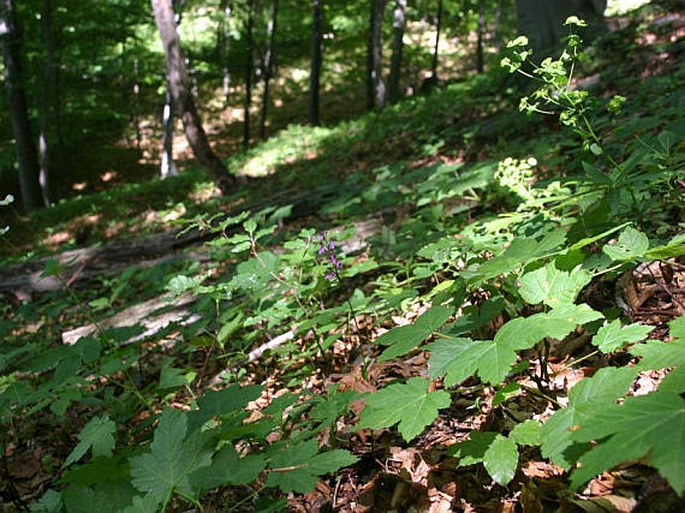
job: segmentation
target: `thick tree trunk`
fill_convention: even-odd
[[[386,95],[385,86],[382,76],[382,20],[385,4],[385,0],[371,0],[371,6],[369,22],[368,44],[367,51],[367,110],[379,110],[383,108],[385,104]]]
[[[434,49],[431,68],[431,80],[435,83],[438,79],[438,75],[437,71],[438,67],[439,45],[441,29],[443,13],[443,0],[438,0],[438,6],[436,24],[436,36]]]
[[[393,21],[393,40],[391,62],[388,89],[388,94],[390,103],[394,103],[398,101],[400,96],[400,81],[402,65],[403,51],[403,39],[406,23],[406,12],[407,0],[395,0],[395,5]]]
[[[250,139],[250,111],[252,100],[252,77],[254,72],[253,68],[254,50],[253,34],[254,22],[255,0],[250,0],[248,7],[248,15],[246,40],[247,44],[245,70],[245,88],[244,111],[243,138],[243,146],[248,148]]]
[[[277,26],[279,4],[279,0],[272,0],[270,18],[267,27],[267,35],[266,46],[262,63],[263,69],[262,73],[264,85],[262,97],[262,107],[260,123],[260,139],[266,139],[266,124],[268,112],[269,98],[269,89],[270,83],[273,73],[275,46],[275,41]]]
[[[323,14],[323,0],[312,0],[312,37],[310,75],[310,98],[309,121],[310,125],[315,126],[320,125],[320,82],[322,62],[322,36]]]
[[[0,0],[0,40],[2,44],[5,78],[5,83],[8,91],[10,107],[10,116],[19,170],[19,178],[23,207],[27,213],[42,206],[39,179],[40,167],[33,139],[28,115],[26,98],[22,80],[20,56],[20,34],[15,22],[15,12],[12,0]]]
[[[202,126],[201,119],[196,108],[190,85],[186,64],[182,53],[171,0],[151,0],[157,26],[160,33],[167,61],[168,83],[177,112],[183,123],[186,137],[197,161],[205,170],[223,193],[229,193],[235,188],[236,180],[228,172],[227,168],[213,151]]]
[[[46,54],[44,66],[44,80],[42,96],[39,141],[39,163],[40,167],[39,176],[39,182],[41,189],[43,203],[48,207],[51,203],[49,188],[49,137],[52,109],[54,94],[54,70],[55,66],[54,57],[54,47],[52,33],[52,11],[51,0],[43,0],[43,7],[42,20],[43,40]]]
[[[479,0],[478,9],[477,36],[476,63],[476,69],[479,74],[484,72],[484,54],[483,41],[485,30],[485,23],[484,0]]]

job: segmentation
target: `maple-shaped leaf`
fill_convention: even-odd
[[[510,431],[509,438],[519,445],[536,446],[541,444],[541,436],[542,424],[538,421],[531,419],[519,423]]]
[[[643,258],[649,249],[649,241],[646,235],[638,230],[629,226],[621,233],[616,243],[612,245],[604,245],[603,252],[615,261],[626,261]]]
[[[241,458],[232,445],[228,445],[214,455],[211,465],[199,468],[190,474],[189,479],[193,489],[202,490],[208,490],[229,484],[240,485],[249,483],[256,479],[258,475],[266,466],[265,458],[259,454],[249,454]]]
[[[358,429],[370,428],[377,429],[387,428],[399,423],[398,430],[406,441],[410,441],[422,432],[425,427],[433,422],[437,416],[439,409],[447,408],[452,403],[449,393],[442,391],[428,391],[429,381],[419,377],[415,377],[408,380],[406,384],[392,384],[366,397],[366,406],[356,427]]]
[[[417,318],[414,324],[395,328],[379,337],[376,342],[380,345],[384,345],[389,346],[381,355],[379,359],[383,361],[392,359],[405,354],[416,348],[436,330],[445,323],[453,312],[453,309],[440,305],[436,305]]]
[[[518,451],[516,443],[512,440],[498,433],[472,431],[469,436],[469,440],[458,444],[452,448],[450,452],[459,459],[459,465],[464,466],[482,463],[493,480],[501,485],[506,486],[513,478],[518,466]]]
[[[619,318],[601,327],[593,338],[591,343],[600,349],[603,353],[608,353],[616,351],[629,344],[641,341],[646,338],[653,328],[650,326],[644,326],[637,323],[625,326],[622,326]]]
[[[192,487],[188,479],[189,475],[197,469],[211,464],[211,451],[205,448],[206,440],[199,431],[192,432],[187,438],[187,413],[172,409],[168,409],[163,412],[159,424],[155,430],[150,452],[134,457],[130,459],[132,484],[143,493],[152,495],[161,502],[166,503],[175,489],[190,497],[195,496],[197,490]]]
[[[318,442],[314,439],[289,446],[279,453],[275,455],[271,462],[269,475],[266,481],[266,486],[273,487],[278,487],[285,492],[307,493],[313,490],[318,481],[318,477],[335,471],[342,467],[354,464],[358,459],[347,451],[338,449],[317,454],[319,450]]]
[[[578,267],[571,272],[561,271],[556,268],[553,262],[546,266],[526,274],[519,279],[520,284],[519,293],[524,300],[531,304],[543,303],[548,306],[553,307],[563,305],[573,304],[578,294],[592,279],[591,273]]]
[[[542,455],[563,468],[568,469],[587,448],[585,444],[574,446],[571,429],[592,416],[594,411],[612,404],[617,399],[626,393],[632,382],[637,372],[634,368],[602,368],[591,378],[585,378],[579,382],[570,390],[568,398],[569,402],[568,406],[554,413],[543,426],[541,433],[542,444],[541,449]]]
[[[578,326],[602,318],[602,315],[586,305],[562,305],[547,312],[536,314],[526,318],[515,318],[504,324],[498,331],[493,340],[473,341],[464,338],[443,340],[428,345],[427,348],[432,354],[430,362],[430,375],[434,378],[445,374],[445,386],[452,386],[476,373],[486,383],[501,383],[510,371],[517,358],[517,351],[531,348],[538,342],[547,337],[559,339],[564,337]]]
[[[643,370],[656,370],[674,366],[685,365],[685,339],[679,339],[671,342],[664,342],[655,340],[651,340],[644,344],[637,345],[631,348],[630,353],[641,358],[638,367]]]
[[[578,427],[572,434],[573,440],[581,442],[599,441],[595,447],[580,458],[581,466],[571,474],[571,485],[576,488],[596,475],[614,467],[620,463],[641,460],[656,468],[659,472],[680,495],[685,491],[685,400],[675,393],[657,391],[644,396],[628,397],[623,404],[614,404],[594,409],[578,423]]]
[[[257,399],[263,390],[262,386],[254,385],[242,386],[235,384],[225,389],[217,391],[210,390],[203,395],[196,401],[200,409],[190,412],[189,417],[188,429],[191,431],[199,427],[212,418],[225,418],[229,417],[239,422],[248,415],[244,410],[248,403]]]
[[[116,425],[112,420],[105,416],[92,418],[77,436],[79,442],[66,459],[63,465],[65,467],[81,459],[88,450],[92,449],[92,454],[94,458],[101,456],[111,456],[113,450],[115,445],[114,433],[116,429]]]

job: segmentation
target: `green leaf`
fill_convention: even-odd
[[[483,459],[483,463],[485,468],[494,481],[505,487],[513,478],[518,465],[518,450],[516,444],[511,440],[499,434],[498,434],[490,446],[486,451]]]
[[[265,486],[278,487],[285,492],[307,493],[313,490],[316,485],[319,476],[333,472],[342,467],[354,464],[358,459],[347,451],[339,449],[317,454],[319,448],[317,440],[311,440],[289,446],[283,451],[275,455],[271,462],[271,469]]]
[[[377,429],[387,428],[399,423],[398,430],[406,441],[410,441],[422,432],[425,427],[434,421],[438,414],[439,409],[447,408],[451,402],[449,393],[442,391],[428,392],[429,381],[419,377],[409,379],[406,384],[393,384],[370,395],[366,399],[366,406],[356,427],[358,429],[370,428]]]
[[[150,494],[143,496],[134,496],[131,505],[120,512],[122,513],[152,513],[158,511],[159,507],[159,501],[154,495]]]
[[[478,463],[482,463],[492,478],[499,484],[506,486],[514,476],[518,465],[518,450],[516,444],[511,440],[498,433],[473,431],[469,435],[469,440],[458,444],[450,451],[454,456],[459,458],[459,466],[466,466]]]
[[[380,345],[390,345],[381,355],[379,359],[383,361],[389,360],[405,354],[416,348],[436,330],[444,324],[453,312],[453,309],[439,305],[432,307],[418,318],[413,325],[403,326],[395,328],[379,337],[376,342]]]
[[[236,485],[242,485],[247,484],[255,480],[259,474],[266,466],[265,458],[258,454],[249,454],[240,459],[233,445],[227,445],[213,457],[211,465],[199,468],[189,475],[189,480],[195,490],[208,490],[229,484]]]
[[[655,340],[651,340],[644,344],[640,344],[633,347],[630,351],[634,356],[641,357],[638,368],[642,370],[657,370],[672,366],[685,365],[685,339],[678,339],[668,343]]]
[[[685,234],[678,234],[665,245],[657,246],[649,250],[646,254],[646,260],[664,260],[685,254]]]
[[[199,411],[190,412],[189,417],[189,430],[191,431],[200,427],[209,420],[215,417],[236,417],[245,418],[245,414],[244,409],[248,403],[259,398],[264,388],[258,385],[249,385],[241,388],[237,383],[227,388],[219,391],[209,391],[202,395],[197,401],[199,407]]]
[[[571,485],[576,488],[596,475],[615,466],[620,463],[644,459],[661,473],[678,494],[685,493],[685,400],[677,394],[659,391],[647,395],[627,398],[623,404],[614,404],[601,408],[596,408],[580,422],[579,428],[571,435],[574,440],[584,442],[595,440],[600,441],[597,446],[580,458],[581,467],[572,472]]]
[[[542,455],[563,468],[569,469],[587,448],[585,445],[579,447],[574,445],[571,429],[590,417],[595,409],[604,408],[626,393],[637,373],[637,369],[625,368],[605,368],[600,370],[591,378],[586,378],[577,383],[569,393],[569,402],[568,406],[552,415],[543,426],[541,431],[542,445],[541,449]]]
[[[435,378],[445,373],[445,385],[450,386],[459,383],[475,373],[485,382],[493,384],[502,382],[517,359],[517,351],[531,348],[538,342],[546,337],[561,339],[580,325],[602,318],[601,314],[583,305],[563,305],[544,313],[536,314],[526,318],[515,318],[504,324],[491,341],[468,341],[468,339],[457,339],[437,342],[426,347],[432,352],[430,364],[430,375]]]
[[[558,271],[552,262],[544,267],[528,273],[521,278],[519,293],[524,300],[531,304],[543,303],[551,307],[572,304],[580,291],[584,287],[591,281],[592,276],[589,272],[578,267],[570,272]]]
[[[542,424],[538,421],[530,419],[516,425],[509,434],[509,438],[519,445],[536,446],[541,444],[541,436]]]
[[[94,458],[101,456],[111,456],[115,443],[114,435],[116,428],[115,423],[106,416],[94,417],[83,429],[77,436],[79,442],[69,455],[62,466],[64,467],[68,466],[82,458],[88,450],[92,449],[92,454]]]
[[[152,495],[161,502],[166,503],[175,489],[190,497],[195,496],[195,492],[188,479],[189,475],[197,469],[211,464],[211,451],[205,450],[205,439],[200,432],[194,432],[186,439],[188,419],[186,413],[176,410],[168,409],[163,412],[159,424],[155,430],[150,452],[130,459],[132,484],[141,492]]]
[[[621,323],[619,319],[615,320],[601,327],[593,338],[591,343],[600,349],[604,353],[614,352],[629,344],[637,342],[646,338],[653,328],[650,326],[644,326],[637,323],[622,327]]]
[[[605,245],[603,249],[604,253],[608,255],[613,261],[625,261],[639,259],[645,256],[649,248],[649,241],[646,235],[633,227],[629,226],[623,231],[614,245]]]

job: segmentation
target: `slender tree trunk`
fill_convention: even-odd
[[[0,0],[0,38],[2,45],[5,73],[5,83],[9,93],[10,116],[19,170],[19,178],[23,207],[26,212],[30,212],[42,206],[39,179],[40,167],[32,134],[28,115],[26,97],[22,81],[20,57],[20,33],[15,22],[16,16],[12,0]]]
[[[222,22],[221,33],[221,40],[220,53],[222,65],[222,85],[225,102],[225,106],[228,107],[230,96],[231,75],[230,74],[229,63],[231,40],[231,28],[233,9],[232,4],[232,0],[222,0],[221,8],[224,14]]]
[[[172,176],[178,176],[178,170],[173,157],[174,120],[173,111],[173,102],[169,84],[167,89],[163,114],[163,150],[161,160],[161,164],[160,175],[162,179]]]
[[[434,49],[431,70],[431,78],[434,82],[438,80],[438,75],[437,71],[438,67],[439,47],[440,35],[442,22],[443,12],[443,0],[438,0],[438,5],[436,25],[436,36]]]
[[[171,0],[151,0],[156,22],[162,41],[167,61],[168,79],[169,88],[178,114],[183,122],[185,134],[189,144],[199,165],[202,166],[223,193],[229,193],[234,189],[236,182],[235,178],[228,174],[227,168],[213,151],[202,126],[201,119],[196,108],[190,85],[186,64],[182,53]]]
[[[369,22],[369,26],[367,56],[367,110],[378,110],[382,109],[385,103],[385,85],[382,76],[382,20],[385,4],[385,0],[371,0],[371,8]]]
[[[250,109],[252,101],[252,87],[253,65],[253,56],[254,50],[253,37],[255,0],[250,0],[248,8],[247,32],[246,37],[247,45],[245,71],[245,96],[244,107],[243,146],[248,148],[250,139]]]
[[[322,62],[322,41],[323,19],[323,0],[312,0],[312,35],[310,81],[310,104],[309,121],[310,125],[315,126],[320,125],[320,82]]]
[[[39,162],[40,166],[39,181],[41,188],[43,203],[48,207],[51,203],[49,188],[49,137],[54,91],[54,47],[52,33],[52,11],[51,0],[43,0],[43,7],[42,20],[43,39],[46,55],[44,67],[44,81],[42,95],[39,141]]]
[[[478,16],[477,31],[476,67],[477,71],[479,74],[484,72],[484,57],[483,40],[485,29],[485,23],[484,0],[479,0],[478,8],[479,8]]]
[[[497,0],[494,21],[494,27],[492,35],[492,44],[499,49],[500,47],[501,30],[502,14],[502,0]]]
[[[402,64],[403,50],[403,39],[406,22],[406,18],[405,13],[407,4],[407,0],[395,0],[395,5],[393,23],[393,41],[389,81],[388,94],[390,103],[394,103],[398,101],[400,96],[400,81]]]
[[[269,97],[269,89],[270,83],[273,73],[275,49],[275,41],[277,26],[279,4],[279,0],[273,0],[271,6],[271,12],[269,21],[267,27],[267,35],[266,48],[264,53],[263,66],[263,73],[262,73],[264,85],[262,97],[262,107],[260,125],[260,139],[266,139],[266,123],[268,111]]]

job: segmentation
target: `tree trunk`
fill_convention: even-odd
[[[213,151],[202,126],[201,119],[196,108],[190,85],[186,64],[182,52],[171,0],[152,0],[152,6],[156,22],[162,41],[167,61],[168,83],[177,113],[182,120],[186,137],[197,161],[205,170],[224,194],[231,192],[234,188],[236,183],[235,178],[228,174],[227,168]]]
[[[484,73],[484,56],[483,41],[485,29],[485,23],[484,0],[479,0],[478,9],[477,36],[476,63],[476,69],[479,74]]]
[[[434,83],[438,80],[438,75],[437,71],[438,67],[439,45],[440,35],[442,22],[443,12],[443,0],[438,0],[438,6],[436,24],[436,36],[434,49],[431,68],[431,79]]]
[[[385,0],[372,0],[370,13],[367,55],[367,110],[378,110],[382,109],[385,103],[385,85],[382,76],[382,20],[385,4]]]
[[[277,27],[279,0],[273,0],[271,6],[271,12],[269,21],[267,27],[267,40],[262,64],[263,68],[263,73],[262,73],[264,85],[262,97],[262,107],[260,125],[260,139],[266,139],[266,123],[268,111],[269,97],[269,89],[270,83],[273,73],[273,69],[275,49],[275,40]]]
[[[310,106],[309,119],[310,125],[315,126],[320,125],[320,81],[322,62],[322,36],[323,14],[323,0],[312,0],[312,37],[310,81]]]
[[[394,103],[398,101],[400,96],[400,81],[402,64],[403,50],[403,39],[406,22],[406,18],[405,13],[407,4],[407,0],[395,0],[395,5],[393,21],[393,41],[389,81],[388,94],[390,103]]]
[[[528,37],[530,45],[536,52],[536,58],[539,59],[552,52],[567,33],[567,28],[563,26],[564,21],[570,16],[574,15],[588,22],[589,27],[583,31],[582,36],[587,43],[592,37],[606,30],[606,26],[603,15],[607,5],[607,0],[516,0],[516,5],[519,31]]]
[[[160,175],[162,179],[172,176],[178,176],[178,170],[173,157],[174,119],[172,106],[173,102],[169,85],[167,85],[167,89],[163,114],[163,149],[161,163]]]
[[[250,137],[250,109],[252,101],[252,85],[254,44],[253,43],[254,14],[255,8],[255,0],[250,0],[248,7],[248,15],[246,40],[247,44],[245,70],[245,88],[244,113],[243,138],[243,145],[246,149],[249,145]]]
[[[51,116],[54,94],[54,70],[55,66],[54,57],[54,47],[52,33],[52,11],[51,0],[44,0],[43,5],[42,22],[43,38],[46,55],[44,66],[44,81],[42,95],[39,141],[39,163],[40,167],[39,176],[39,182],[41,189],[43,203],[48,207],[51,203],[49,188],[49,134],[50,130]]]
[[[0,0],[0,39],[2,43],[4,65],[5,81],[9,96],[10,116],[19,170],[19,178],[23,207],[26,212],[30,212],[42,206],[39,179],[40,167],[33,139],[28,115],[26,98],[22,80],[20,56],[20,33],[15,22],[16,16],[12,0]]]
[[[228,107],[230,96],[231,74],[230,76],[229,62],[231,39],[232,5],[232,0],[222,0],[221,7],[224,15],[222,20],[220,53],[222,65],[222,85],[225,102],[225,106]]]
[[[492,43],[499,51],[500,47],[502,15],[502,0],[497,0],[495,13],[494,20],[494,27],[492,35]]]

